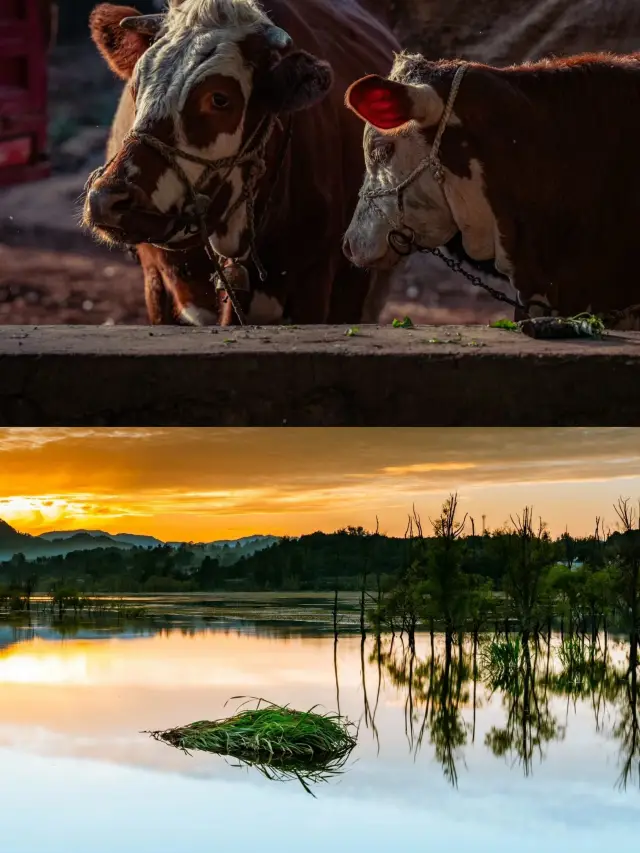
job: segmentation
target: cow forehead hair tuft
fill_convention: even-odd
[[[242,28],[258,23],[270,24],[270,20],[256,0],[171,0],[167,15],[167,24],[170,29],[178,29],[198,27],[211,28]]]

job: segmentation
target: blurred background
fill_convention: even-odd
[[[0,323],[32,324],[57,323],[146,323],[141,270],[121,252],[99,247],[78,227],[80,199],[87,175],[103,161],[107,136],[122,85],[109,71],[89,39],[87,20],[96,0],[0,0]],[[459,57],[501,65],[533,59],[550,54],[563,55],[592,50],[640,51],[640,0],[389,0],[389,15],[402,46],[432,57]],[[388,323],[392,317],[409,315],[414,322],[447,323],[487,322],[506,315],[501,305],[432,258],[411,258],[394,276],[391,292],[380,319]],[[138,0],[132,4],[145,13],[163,8],[163,0]],[[35,150],[23,151],[18,138],[22,132],[34,142]],[[29,113],[29,120],[21,126],[14,116]]]

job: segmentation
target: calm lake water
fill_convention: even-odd
[[[428,634],[418,636],[415,656],[385,636],[378,655],[374,638],[362,648],[359,636],[342,636],[336,646],[322,624],[250,620],[207,622],[183,609],[175,627],[161,629],[155,624],[83,626],[65,636],[39,618],[30,629],[0,622],[0,800],[3,814],[2,853],[143,853],[180,853],[204,850],[275,853],[332,853],[419,848],[435,853],[454,850],[512,851],[636,849],[640,822],[637,716],[628,691],[606,675],[567,689],[556,654],[533,661],[537,677],[511,692],[493,691],[483,682],[481,653],[475,658],[478,675],[474,685],[473,646],[466,645],[462,660],[455,645],[447,665],[443,639],[437,636],[433,661]],[[224,703],[236,695],[256,696],[304,710],[319,703],[360,723],[358,744],[342,777],[313,787],[315,799],[295,780],[283,783],[266,780],[256,769],[239,768],[218,757],[197,753],[190,757],[139,732],[229,715],[239,702]],[[622,667],[625,647],[610,641],[611,658]],[[630,771],[625,787],[623,769],[631,754]]]

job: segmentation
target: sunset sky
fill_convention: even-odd
[[[640,429],[358,429],[90,429],[68,429],[0,429],[0,517],[23,532],[85,528],[149,534],[162,539],[204,541],[261,533],[298,535],[316,530],[330,531],[351,524],[374,528],[378,514],[381,532],[402,536],[413,502],[424,520],[434,515],[449,492],[458,490],[461,509],[474,517],[479,530],[485,513],[488,528],[498,527],[527,504],[549,524],[554,535],[566,529],[577,535],[593,531],[596,514],[615,530],[613,504],[619,496],[640,500]]]

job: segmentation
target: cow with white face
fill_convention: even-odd
[[[380,14],[380,0],[270,0],[268,17],[257,0],[171,0],[166,14],[143,16],[131,8],[101,3],[91,16],[92,37],[109,65],[127,84],[112,135],[107,164],[88,179],[84,221],[100,240],[136,247],[144,271],[148,306],[155,302],[150,292],[165,290],[182,322],[230,323],[234,316],[221,308],[216,321],[216,287],[210,287],[210,265],[242,272],[248,322],[360,322],[371,278],[348,264],[341,251],[341,240],[357,199],[361,150],[359,121],[342,109],[343,90],[363,68],[386,74],[398,44]],[[149,309],[151,322],[165,322],[165,307]]]
[[[450,75],[449,91],[446,96],[432,85],[401,81],[409,55],[398,56],[389,80],[371,74],[352,84],[346,94],[346,105],[366,122],[363,144],[367,171],[357,207],[343,243],[344,253],[358,266],[390,268],[418,245],[431,249],[446,245],[460,232],[465,253],[476,262],[491,260],[495,257],[494,231],[495,223],[483,191],[481,164],[471,159],[466,170],[458,174],[455,168],[445,170],[440,158],[440,148],[443,143],[452,151],[451,141],[460,145],[461,123],[455,112],[455,100],[467,65],[459,64]]]
[[[203,217],[214,248],[224,257],[245,258],[251,249],[251,220],[257,182],[263,177],[267,148],[277,134],[275,116],[310,107],[325,96],[332,83],[331,67],[303,51],[291,51],[291,37],[271,22],[253,2],[174,0],[167,15],[123,15],[123,9],[108,4],[97,7],[92,16],[93,36],[113,70],[129,81],[137,109],[132,131],[114,159],[92,179],[86,199],[85,218],[88,225],[106,241],[152,244],[177,248],[201,239],[200,221]]]
[[[344,240],[344,253],[357,265],[383,267],[394,266],[404,254],[400,242],[395,249],[389,235],[407,235],[407,247],[415,241],[431,249],[440,246],[451,240],[458,230],[437,170],[430,167],[431,146],[421,131],[423,126],[436,127],[443,116],[444,103],[431,87],[410,86],[370,75],[351,85],[346,96],[346,105],[366,121],[363,144],[367,172],[356,210]]]
[[[399,54],[388,78],[373,74],[358,80],[347,89],[346,106],[366,122],[364,134],[366,173],[355,212],[343,239],[343,252],[357,266],[388,269],[416,248],[432,249],[462,242],[462,254],[477,264],[492,263],[499,274],[508,277],[526,312],[572,316],[584,311],[603,315],[611,327],[637,326],[637,234],[640,227],[640,173],[636,166],[640,111],[627,109],[628,103],[640,103],[640,55],[593,54],[549,59],[503,68],[457,61],[431,61],[420,55]]]

